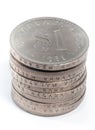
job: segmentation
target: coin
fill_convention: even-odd
[[[70,78],[72,79],[57,82],[56,81],[54,82],[45,82],[39,81],[31,80],[20,75],[13,70],[11,68],[13,79],[17,80],[17,82],[21,84],[25,84],[25,87],[27,87],[31,89],[31,85],[33,89],[33,86],[36,90],[36,87],[38,91],[39,88],[42,89],[40,88],[44,89],[48,88],[46,89],[50,89],[54,88],[52,89],[56,88],[54,89],[59,88],[64,88],[65,90],[65,86],[67,91],[67,87],[70,86],[78,81],[81,82],[82,80],[86,75],[86,70],[77,75],[75,76],[77,77]]]
[[[82,102],[84,95],[83,93],[83,96],[74,103],[73,104],[64,106],[64,104],[62,103],[55,103],[51,104],[43,103],[35,102],[26,98],[25,98],[14,89],[12,87],[12,97],[15,103],[24,110],[33,114],[44,116],[55,116],[59,115],[64,114],[73,110],[77,107],[78,107],[81,102]]]
[[[84,83],[82,83],[78,86],[77,86],[74,88],[68,91],[59,92],[58,94],[58,92],[54,93],[45,93],[34,91],[27,89],[20,85],[20,86],[15,82],[11,82],[13,83],[13,87],[22,95],[27,98],[38,102],[43,102],[41,101],[46,102],[55,102],[64,100],[76,96],[85,90],[85,81],[82,82]]]
[[[69,79],[75,76],[85,69],[85,62],[78,66],[74,68],[70,69],[66,71],[56,72],[50,72],[52,73],[48,72],[36,71],[29,68],[26,68],[26,67],[22,65],[17,62],[11,57],[10,64],[12,69],[21,75],[30,79],[36,80],[39,81],[46,81],[48,82],[53,81],[57,81]]]
[[[87,50],[89,45],[88,41],[89,42],[87,34],[77,25],[67,20],[62,19],[58,18],[50,18],[46,17],[48,18],[38,18],[29,20],[19,25],[15,28],[11,34],[10,41],[12,50],[11,52],[15,57],[17,60],[26,65],[36,69],[54,71],[58,70],[62,70],[76,66],[82,62],[86,56]]]
[[[72,104],[78,100],[83,94],[86,90],[86,88],[85,87],[78,92],[72,95],[65,95],[64,97],[62,93],[61,97],[59,97],[55,94],[58,98],[53,99],[55,98],[45,98],[47,97],[43,98],[39,96],[40,95],[38,91],[38,95],[35,96],[36,95],[32,95],[34,94],[32,90],[32,94],[27,94],[29,93],[25,92],[26,91],[21,89],[23,88],[18,88],[18,86],[14,85],[13,84],[13,88],[18,92],[19,92],[19,95],[20,93],[23,97],[36,102],[45,103],[64,103],[65,106],[67,104],[68,105]],[[37,95],[37,92],[36,93]]]
[[[38,86],[38,83],[37,86],[30,84],[24,83],[26,82],[23,83],[22,81],[15,78],[13,78],[12,82],[13,80],[14,84],[18,84],[18,86],[22,86],[20,87],[25,88],[29,90],[29,91],[33,90],[34,91],[46,93],[50,93],[61,92],[73,89],[74,88],[80,84],[82,83],[80,82],[83,82],[86,78],[86,73],[84,73],[82,77],[75,82],[71,84],[69,82],[68,86],[67,84],[64,84],[64,82],[60,82],[59,84],[59,81],[55,87],[51,87],[53,86],[53,84],[52,82],[51,84],[52,86],[50,87],[45,87],[47,86],[42,87]],[[42,85],[40,82],[41,86],[42,86]],[[38,81],[33,81],[36,82]],[[47,82],[46,84],[48,84]],[[61,86],[58,86],[59,85]]]
[[[86,90],[86,79],[87,75],[86,64],[88,50],[89,44],[89,40],[87,35],[83,29],[77,25],[67,20],[51,17],[44,17],[42,18],[37,18],[28,20],[22,23],[15,28],[12,32],[10,38],[10,66],[12,74],[12,98],[16,104],[24,110],[33,114],[45,116],[54,116],[67,113],[75,109],[82,101],[84,97]]]

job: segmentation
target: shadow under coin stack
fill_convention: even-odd
[[[19,25],[15,28],[11,34],[10,41],[11,45],[10,56],[10,63],[12,74],[12,97],[15,103],[24,110],[33,114],[45,116],[54,116],[64,114],[73,110],[81,103],[85,94],[86,88],[86,66],[85,66],[89,41],[87,36],[85,32],[77,25],[69,21],[58,18],[52,18],[44,17],[42,18],[37,18],[29,20]]]

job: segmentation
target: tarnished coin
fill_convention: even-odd
[[[14,89],[12,87],[12,97],[15,103],[24,110],[33,114],[44,116],[55,116],[59,115],[64,114],[73,110],[77,107],[78,107],[81,102],[82,102],[84,95],[84,93],[80,99],[79,99],[74,103],[70,105],[64,105],[64,103],[54,103],[50,104],[52,103],[47,103],[35,102],[26,98],[20,94]]]
[[[14,82],[13,83],[13,87],[22,95],[27,98],[38,102],[42,102],[47,103],[48,102],[49,103],[54,102],[58,102],[66,100],[68,100],[68,98],[72,98],[80,95],[82,95],[80,94],[84,92],[86,87],[85,82],[84,80],[83,83],[82,83],[78,86],[77,86],[74,88],[68,91],[59,92],[58,94],[58,92],[54,93],[45,93],[34,91],[27,89],[22,86],[19,86],[18,83]]]
[[[87,54],[89,43],[88,37],[84,30],[77,25],[67,20],[51,17],[42,17],[44,18],[39,18],[27,20],[16,27],[12,32],[10,38],[11,49],[10,50],[10,65],[12,73],[12,97],[15,103],[24,110],[33,114],[45,116],[53,116],[57,115],[64,114],[73,110],[80,104],[85,94],[86,88],[86,78],[87,74],[86,67]]]
[[[48,18],[38,18],[29,20],[19,25],[15,28],[11,34],[10,40],[11,46],[11,52],[16,59],[22,63],[30,67],[35,68],[41,70],[47,70],[51,71],[62,70],[76,66],[81,63],[83,62],[86,57],[89,41],[88,40],[87,34],[77,25],[69,21],[63,19],[57,18],[50,18],[46,17]]]
[[[81,78],[76,81],[72,82],[74,83],[69,83],[67,86],[66,82],[64,85],[64,82],[55,82],[57,83],[56,86],[53,86],[53,83],[51,83],[51,87],[48,87],[47,83],[48,84],[47,82],[46,85],[47,86],[42,86],[41,82],[38,87],[38,83],[36,87],[35,83],[34,85],[32,84],[27,84],[27,83],[22,81],[17,78],[16,79],[14,75],[14,79],[13,77],[12,82],[15,82],[13,83],[18,85],[17,86],[28,89],[30,92],[31,90],[34,91],[45,93],[53,93],[67,91],[72,89],[81,84],[86,78],[86,73],[84,73],[82,77],[81,75]],[[33,81],[36,82],[38,81]],[[41,83],[41,87],[40,85]]]
[[[84,71],[85,67],[85,62],[74,68],[70,69],[66,71],[56,72],[48,72],[36,71],[32,69],[28,68],[27,68],[18,62],[16,61],[11,57],[10,63],[11,67],[14,71],[27,78],[39,81],[48,81],[46,82],[55,81],[66,80],[72,78],[77,75],[83,71]]]
[[[44,90],[49,89],[54,89],[55,87],[55,90],[59,88],[63,88],[63,90],[68,90],[69,89],[68,86],[72,86],[72,84],[77,83],[82,82],[82,81],[85,77],[87,75],[86,72],[87,74],[86,70],[82,72],[77,75],[75,75],[77,76],[70,79],[62,81],[56,82],[57,81],[53,82],[45,82],[39,81],[31,80],[20,75],[11,69],[13,78],[14,79],[20,84],[25,84],[25,87],[29,88],[27,89],[32,89],[34,86],[35,90],[37,87],[37,91],[39,89],[44,89],[43,92],[47,92]]]

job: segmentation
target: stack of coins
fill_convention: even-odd
[[[88,38],[85,32],[77,25],[69,21],[58,18],[50,18],[37,18],[29,20],[19,25],[15,28],[11,34],[10,41],[11,45],[10,56],[10,63],[12,74],[12,97],[15,103],[24,110],[33,114],[45,116],[54,116],[67,113],[75,109],[82,101],[85,94],[86,88],[86,67],[85,65],[87,56],[87,52],[89,44]]]

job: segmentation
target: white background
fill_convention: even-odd
[[[38,129],[45,130],[77,130],[84,130],[82,129],[90,130],[88,129],[94,130],[95,128],[95,5],[94,0],[0,0],[0,130],[18,130],[22,129],[25,130],[34,130],[40,130]],[[9,67],[9,47],[10,49],[9,41],[9,37],[12,30],[15,26],[24,21],[33,17],[40,17],[43,16],[48,16],[59,17],[70,20],[81,26],[87,33],[89,37],[90,41],[90,45],[88,53],[87,68],[88,72],[87,83],[87,90],[86,94],[85,99],[81,105],[74,111],[68,114],[62,116],[52,117],[41,117],[30,114],[25,112],[17,107],[13,102],[10,95],[11,91],[11,75]]]

